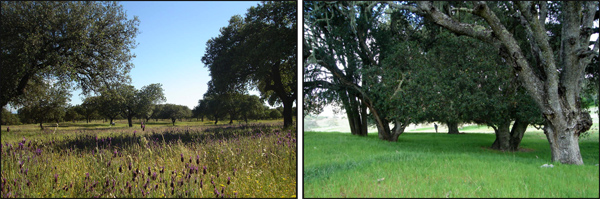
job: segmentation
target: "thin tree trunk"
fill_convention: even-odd
[[[367,115],[367,108],[365,104],[363,103],[361,103],[361,114],[360,112],[361,120],[361,131],[360,135],[363,136],[368,136],[368,132]],[[363,101],[362,99],[361,102]]]
[[[44,123],[40,121],[39,123],[40,125],[41,130],[44,130],[43,124]]]
[[[134,126],[132,124],[132,116],[130,116],[129,115],[128,120],[129,127],[130,127]]]

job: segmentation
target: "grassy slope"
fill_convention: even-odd
[[[376,134],[370,134],[368,138],[339,133],[326,133],[304,132],[304,196],[309,197],[594,197],[598,198],[599,174],[597,163],[599,159],[598,134],[580,140],[580,146],[585,165],[579,166],[554,164],[555,168],[539,168],[546,163],[550,163],[550,150],[544,135],[540,133],[526,133],[521,145],[528,152],[499,152],[488,149],[494,139],[494,134],[461,134],[457,135],[426,133],[408,133],[401,135],[398,142],[387,142],[378,140]],[[376,181],[385,178],[382,182]]]

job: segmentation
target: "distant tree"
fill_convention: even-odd
[[[70,121],[74,123],[78,120],[82,118],[83,118],[82,115],[79,114],[76,109],[77,109],[77,106],[75,106],[68,104],[66,108],[65,115],[64,117],[65,121]]]
[[[124,102],[124,98],[123,98],[114,90],[110,90],[106,87],[102,87],[100,90],[100,95],[93,97],[88,97],[93,105],[95,110],[103,117],[109,119],[110,124],[112,124],[114,119],[116,119],[121,113],[121,106]]]
[[[124,10],[117,2],[71,1],[1,1],[0,44],[2,48],[0,55],[0,94],[0,106],[4,107],[9,103],[17,106],[29,87],[38,84],[43,84],[43,80],[57,80],[64,84],[75,81],[84,94],[98,89],[108,82],[123,82],[129,79],[126,75],[133,66],[129,61],[134,56],[131,50],[137,45],[134,39],[138,33],[139,21],[135,15],[133,19],[128,20]]]
[[[168,104],[164,104],[162,108],[162,110],[161,114],[163,119],[171,119],[173,125],[173,127],[177,119],[179,119],[186,118],[191,116],[191,110],[186,106],[182,105]]]
[[[226,109],[224,109],[225,104],[223,103],[224,101],[223,96],[208,92],[204,95],[204,101],[202,102],[206,102],[206,113],[210,115],[215,121],[215,125],[218,123],[219,119],[223,118],[226,114],[227,113]]]
[[[2,125],[11,125],[20,124],[20,123],[19,119],[18,114],[14,114],[7,110],[8,109],[2,108],[1,122],[0,123]]]
[[[263,104],[258,96],[252,95],[243,95],[239,104],[240,106],[240,115],[244,120],[247,124],[248,123],[248,119],[252,117],[254,114],[255,116],[257,112],[262,111],[261,108]]]
[[[164,106],[164,104],[155,104],[152,113],[150,117],[154,119],[155,119],[156,122],[157,120],[161,118],[162,110]]]
[[[276,109],[270,109],[269,114],[269,118],[272,119],[278,119],[282,117],[282,115],[280,111]]]
[[[37,88],[33,91],[29,89],[26,93],[26,98],[23,102],[24,106],[18,111],[22,121],[32,121],[40,124],[40,127],[43,131],[43,122],[48,119],[60,116],[67,104],[70,100],[71,94],[69,93],[68,86],[64,85],[46,83],[41,85],[29,87],[30,88]]]
[[[199,119],[203,122],[205,120],[203,120],[207,110],[206,105],[207,105],[205,100],[201,99],[198,101],[198,105],[195,106],[192,111],[193,115],[192,117]]]
[[[84,99],[82,104],[78,106],[76,106],[76,111],[85,118],[86,122],[87,123],[88,123],[93,119],[98,118],[99,114],[99,109],[97,97],[93,96],[89,97],[87,97]]]
[[[160,83],[152,84],[143,87],[139,90],[135,89],[132,85],[115,85],[111,88],[107,88],[116,94],[120,99],[118,101],[122,116],[128,120],[129,127],[133,126],[132,118],[138,116],[143,113],[145,114],[148,110],[152,109],[154,104],[162,102],[166,100],[164,96],[163,90]]]
[[[238,15],[231,17],[228,26],[221,29],[221,33],[218,37],[210,39],[207,43],[207,50],[201,61],[210,69],[212,83],[219,92],[228,93],[236,92],[243,93],[251,86],[258,89],[264,99],[268,98],[270,103],[283,103],[284,127],[292,126],[292,107],[297,95],[296,60],[297,39],[296,26],[297,22],[296,15],[296,3],[292,1],[286,2],[272,2],[268,1],[249,9],[245,19]]]

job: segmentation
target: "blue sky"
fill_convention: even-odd
[[[139,17],[140,22],[139,29],[140,33],[135,39],[139,45],[131,51],[138,56],[131,61],[135,66],[130,73],[132,84],[136,89],[140,89],[144,86],[155,83],[161,83],[168,103],[185,105],[192,109],[203,96],[207,89],[207,83],[211,78],[208,70],[201,61],[206,48],[206,43],[209,39],[219,36],[221,28],[228,25],[228,20],[233,16],[238,14],[244,17],[249,7],[258,5],[260,1],[231,1],[209,2],[185,1],[177,2],[171,1],[167,2],[159,1],[124,1],[120,3],[126,12],[128,18],[132,19],[134,15]],[[79,96],[80,90],[76,90],[72,94],[71,105],[81,104],[83,96]],[[258,91],[251,91],[250,94],[259,95]]]

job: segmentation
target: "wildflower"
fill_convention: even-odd
[[[164,166],[162,166],[160,172],[161,174],[164,173]]]
[[[206,166],[203,166],[203,174],[205,175],[207,173],[206,170],[207,169]]]
[[[58,180],[58,174],[56,174],[54,176],[55,180],[54,180],[56,184]]]
[[[230,182],[230,177],[228,177],[227,183],[229,186]]]
[[[198,166],[199,164],[199,155],[196,156],[196,162]]]
[[[219,192],[216,187],[214,190],[214,192],[217,198],[220,194]]]
[[[182,153],[180,154],[181,158],[181,162],[184,162],[183,154]]]
[[[156,180],[157,175],[156,172],[153,172],[152,177],[151,176],[152,180]]]
[[[25,171],[25,175],[29,174],[28,173],[28,167]]]
[[[110,167],[112,160],[111,160],[107,163],[107,167]]]
[[[200,188],[202,188],[203,182],[202,178],[200,181]]]
[[[131,161],[128,165],[128,169],[131,170],[132,168],[132,166]]]
[[[149,166],[148,168],[148,176],[152,175],[151,174],[151,170]]]
[[[119,172],[122,173],[122,166],[119,166]]]

